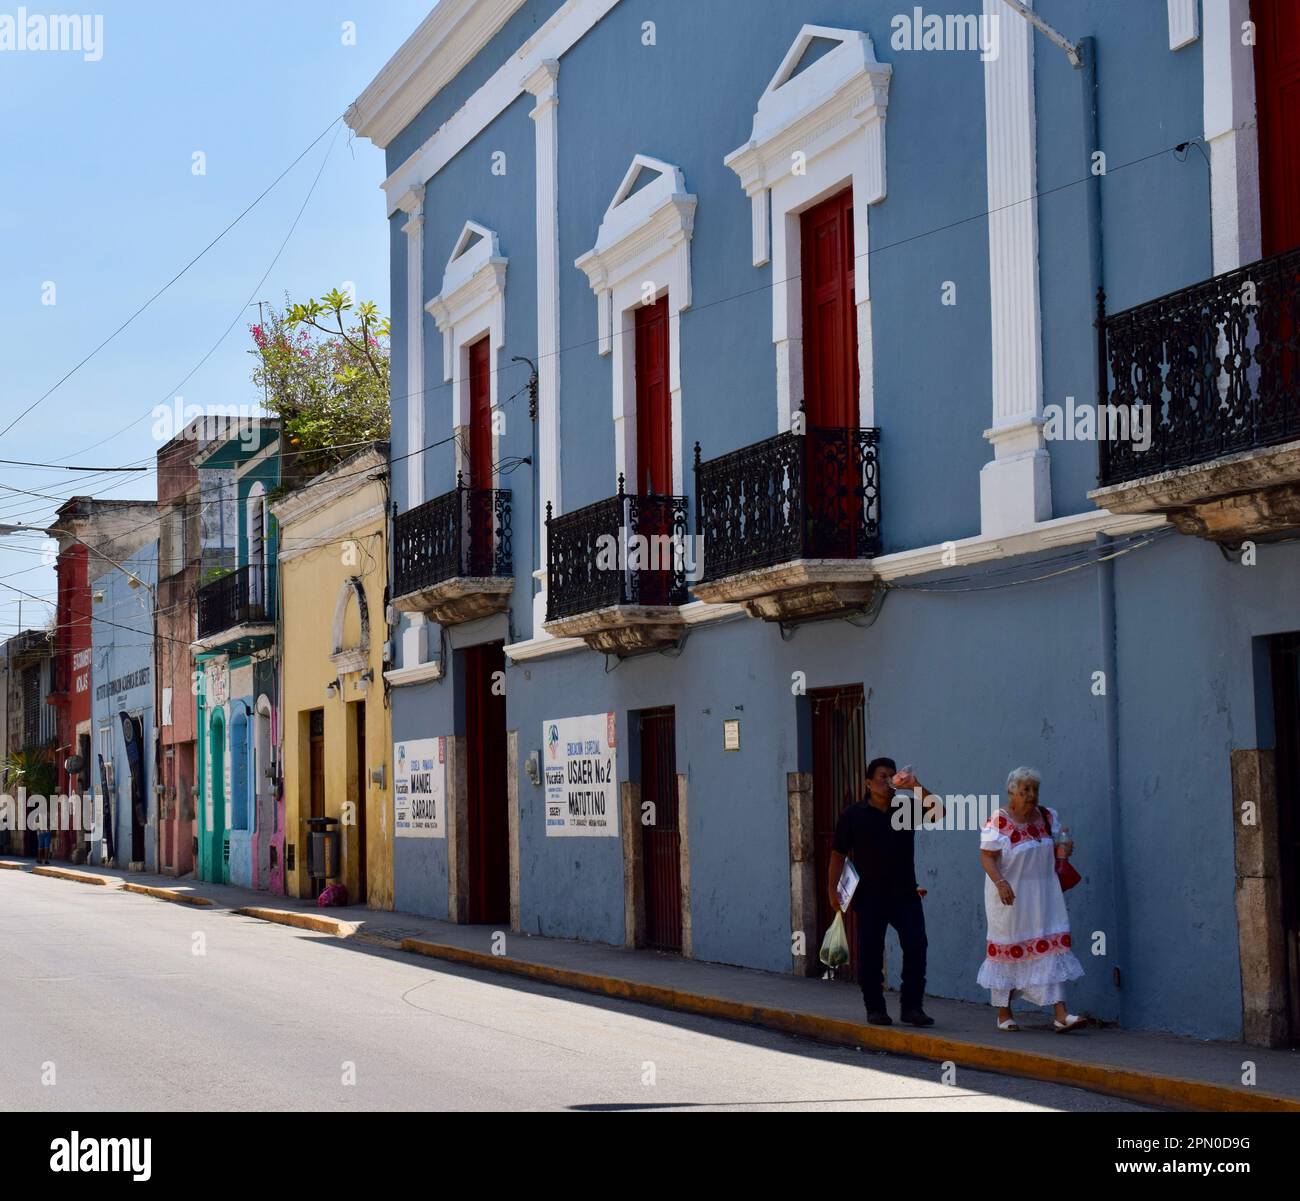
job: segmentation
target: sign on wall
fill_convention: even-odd
[[[617,763],[615,714],[608,713],[544,721],[543,728],[546,835],[551,836],[618,836]]]
[[[446,838],[446,737],[394,742],[394,777],[395,837]]]

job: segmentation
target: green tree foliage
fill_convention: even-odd
[[[337,288],[320,299],[298,304],[287,299],[284,309],[272,308],[267,321],[250,327],[257,361],[252,381],[265,391],[267,410],[280,420],[290,486],[345,459],[364,442],[388,439],[390,424],[389,395],[389,322],[372,302],[355,303]]]

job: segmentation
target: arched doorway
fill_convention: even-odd
[[[225,826],[226,804],[225,769],[225,718],[222,710],[215,710],[212,715],[209,728],[209,747],[208,776],[210,815],[209,860],[207,878],[217,882],[225,882],[224,848],[226,835]]]

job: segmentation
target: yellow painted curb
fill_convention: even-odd
[[[210,906],[214,903],[207,898],[170,889],[125,882],[122,890],[167,901],[194,906]]]
[[[243,907],[233,911],[238,914],[280,924],[343,937],[348,937],[356,932],[356,924],[339,919],[305,913],[258,907]]]
[[[510,973],[549,983],[695,1014],[737,1021],[832,1043],[866,1048],[1072,1086],[1143,1103],[1187,1110],[1247,1112],[1300,1112],[1300,1099],[1244,1088],[1067,1059],[1039,1053],[994,1047],[920,1032],[908,1032],[685,992],[661,986],[513,959],[408,937],[401,944],[403,950],[468,965]]]
[[[0,861],[0,870],[25,870],[27,865],[25,863],[13,861]]]
[[[109,878],[66,869],[43,866],[37,866],[32,869],[32,874],[100,886],[106,885],[111,882]]]

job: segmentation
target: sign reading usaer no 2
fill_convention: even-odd
[[[616,721],[613,713],[544,721],[543,725],[545,808],[546,835],[551,836],[618,836]]]

